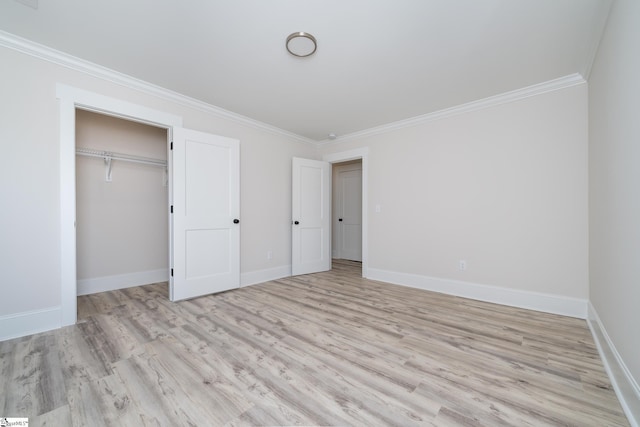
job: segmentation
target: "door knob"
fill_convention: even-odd
[[[341,218],[339,218],[338,221],[341,222],[344,220]]]
[[[234,224],[238,224],[240,222],[239,219],[234,219],[233,222]]]
[[[296,225],[299,225],[299,221],[294,221],[295,226]]]

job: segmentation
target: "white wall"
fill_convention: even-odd
[[[590,225],[590,299],[604,330],[635,382],[635,396],[632,400],[636,419],[640,422],[640,397],[638,386],[640,379],[640,290],[640,58],[638,52],[640,41],[640,1],[618,0],[613,4],[607,26],[589,80],[589,133],[590,184],[589,203]]]
[[[484,299],[502,301],[497,294],[505,290],[529,299],[542,293],[558,297],[562,301],[581,302],[584,309],[588,297],[587,256],[587,90],[586,83],[508,103],[370,136],[354,137],[327,147],[325,153],[341,151],[364,146],[369,146],[369,228],[369,268],[374,277],[390,279],[398,283],[456,292],[456,287],[473,296],[475,285],[488,285],[494,287],[483,287]],[[467,261],[467,271],[458,270],[459,260]],[[375,205],[380,205],[381,212],[375,213]]]
[[[3,205],[0,216],[0,261],[4,277],[0,284],[0,293],[3,299],[0,309],[0,339],[54,327],[59,320],[60,290],[60,216],[58,102],[56,98],[56,83],[61,83],[120,99],[183,117],[184,127],[239,139],[241,146],[241,273],[249,278],[264,277],[290,269],[290,232],[291,160],[292,156],[318,158],[317,150],[293,137],[209,112],[206,108],[197,108],[139,90],[136,90],[0,46],[0,91],[4,99],[0,106],[0,139],[4,149],[0,161],[0,195]],[[273,251],[273,260],[266,260],[266,245]],[[31,315],[41,320],[28,322]]]
[[[112,182],[107,182],[105,178],[105,163],[102,158],[76,156],[76,199],[77,267],[78,293],[83,294],[168,280],[168,188],[164,182],[164,168],[151,165],[112,160]],[[167,129],[155,127],[82,110],[76,110],[76,146],[96,150],[120,153],[167,161]]]

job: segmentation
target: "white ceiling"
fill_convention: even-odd
[[[0,1],[0,29],[75,56],[316,141],[325,140],[330,132],[339,136],[425,114],[576,73],[587,77],[610,5],[608,0],[153,0],[42,0]],[[294,31],[308,31],[319,40],[316,54],[307,58],[292,57],[285,49],[285,38]],[[39,4],[36,9],[23,3]]]

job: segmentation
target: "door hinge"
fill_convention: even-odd
[[[170,150],[173,150],[173,142],[170,142]]]
[[[174,270],[175,269],[171,268],[171,272],[170,273],[172,278],[174,275]]]
[[[173,205],[171,205],[170,208],[170,213],[173,213]]]

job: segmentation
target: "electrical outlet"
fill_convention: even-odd
[[[467,265],[466,260],[459,260],[459,270],[461,271],[465,271],[467,269]]]
[[[271,250],[268,250],[267,253],[267,260],[271,260],[273,256],[271,255],[273,255]]]

